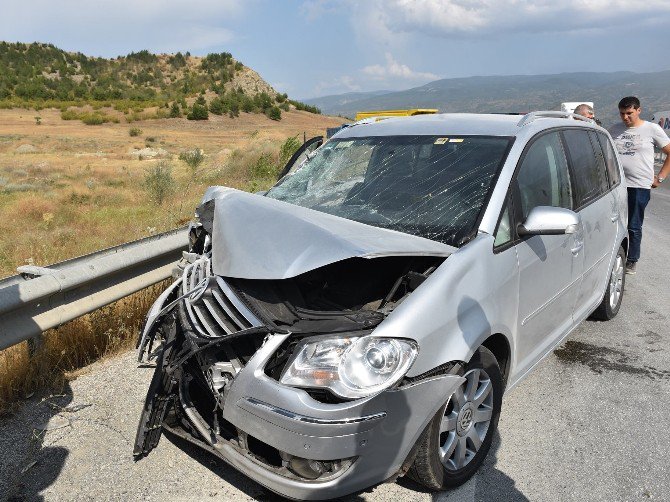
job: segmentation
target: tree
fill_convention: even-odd
[[[201,105],[195,102],[187,116],[187,120],[208,120],[208,111],[206,107]]]
[[[170,118],[178,118],[182,116],[182,115],[181,111],[177,102],[175,100],[172,105],[170,109],[170,115],[169,113]]]
[[[221,115],[227,112],[227,108],[224,103],[222,99],[218,98],[215,98],[210,102],[209,109],[210,112],[217,115]]]

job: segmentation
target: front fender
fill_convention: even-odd
[[[171,294],[178,288],[182,281],[182,279],[180,278],[171,285],[159,296],[150,309],[147,315],[143,330],[137,346],[139,347],[138,361],[141,361],[145,350],[152,333],[156,327],[156,322],[161,315],[167,301]]]
[[[517,322],[519,281],[518,262],[515,247],[499,253],[493,253],[493,237],[482,233],[477,238],[454,253],[373,331],[374,336],[411,338],[419,343],[419,355],[407,375],[411,378],[425,373],[445,363],[452,361],[468,361],[483,342],[492,335],[499,333],[507,338],[511,352],[511,367],[514,363],[515,339],[514,335]]]

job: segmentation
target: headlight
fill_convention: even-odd
[[[358,398],[368,396],[391,386],[400,380],[410,368],[418,353],[418,344],[412,340],[366,336],[361,337],[344,335],[336,338],[330,337],[314,337],[305,339],[298,344],[291,359],[281,377],[280,382],[287,385],[310,388],[325,388],[344,398]]]

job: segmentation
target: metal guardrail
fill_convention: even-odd
[[[45,267],[26,266],[17,268],[20,274],[0,280],[0,350],[39,336],[45,330],[59,326],[66,322],[81,316],[170,277],[174,264],[188,246],[188,237],[186,227],[124,244]]]

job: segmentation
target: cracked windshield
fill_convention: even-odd
[[[324,145],[293,174],[283,179],[267,193],[269,197],[367,224],[421,236],[459,247],[472,236],[477,219],[490,188],[492,180],[501,165],[510,142],[509,138],[489,137],[387,136],[379,137],[334,139]]]

